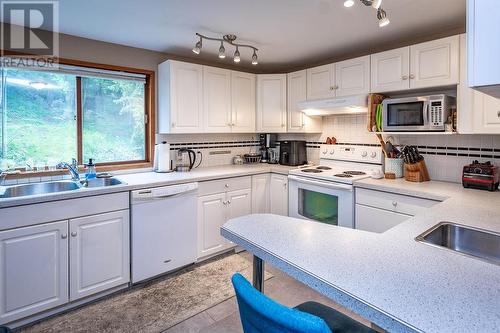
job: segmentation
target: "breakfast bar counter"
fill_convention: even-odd
[[[417,242],[414,238],[440,222],[447,221],[499,233],[498,206],[500,202],[498,193],[459,189],[457,185],[457,191],[443,202],[423,211],[413,218],[381,234],[323,224],[311,221],[267,214],[245,216],[228,221],[220,230],[223,236],[241,246],[258,258],[275,266],[336,302],[391,332],[497,332],[500,325],[500,265],[470,257],[448,250]]]

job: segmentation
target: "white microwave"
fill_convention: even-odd
[[[445,131],[445,124],[451,112],[451,108],[455,105],[455,98],[442,94],[440,95],[433,95],[427,96],[387,99],[383,100],[382,125],[383,131]]]

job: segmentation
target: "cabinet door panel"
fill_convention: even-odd
[[[365,56],[340,62],[335,64],[336,94],[337,97],[361,94],[368,94],[370,91],[370,56]]]
[[[287,176],[283,175],[272,174],[270,182],[270,213],[279,215],[288,216],[288,180]]]
[[[287,105],[288,117],[288,132],[304,132],[305,125],[304,118],[305,116],[303,112],[298,108],[297,103],[306,100],[307,96],[306,95],[307,75],[305,70],[301,71],[288,74],[287,79],[287,87],[288,101]]]
[[[204,132],[211,132],[222,133],[231,131],[231,76],[231,71],[213,67],[203,66],[203,84],[204,106]]]
[[[252,214],[252,204],[251,189],[242,189],[244,190],[231,191],[226,194],[228,210],[228,214],[227,219],[230,219],[246,215]],[[235,244],[229,240],[225,240],[228,248],[235,246]]]
[[[257,175],[252,176],[252,214],[261,214],[269,212],[269,186],[270,178],[269,174],[263,174]]]
[[[409,89],[409,61],[410,51],[409,47],[404,47],[402,48],[396,49],[371,55],[371,90],[373,93],[382,92],[397,91]]]
[[[318,99],[335,97],[335,92],[334,88],[335,82],[335,73],[333,64],[330,64],[307,69],[307,99],[310,100]]]
[[[406,220],[410,219],[413,216],[393,212],[367,206],[356,204],[355,219],[355,227],[356,229],[368,231],[378,233],[382,233]]]
[[[22,318],[63,304],[68,301],[68,225],[67,221],[56,222],[0,232],[0,324]]]
[[[257,96],[257,130],[260,132],[273,132],[275,133],[286,132],[286,74],[279,74],[277,75],[258,75],[257,80],[257,85],[258,89]]]
[[[70,299],[75,300],[129,282],[130,269],[129,250],[129,210],[114,212],[74,219],[70,220]]]
[[[459,35],[445,38],[411,46],[410,53],[411,58],[410,63],[410,87],[411,89],[451,85],[455,85],[459,83]]]
[[[255,132],[256,97],[255,95],[256,85],[256,76],[253,74],[233,71],[231,80],[232,102],[232,114],[231,118],[232,128],[232,132],[239,133],[251,133]]]
[[[227,214],[226,204],[224,204],[226,196],[225,193],[218,193],[216,194],[203,196],[198,198],[198,259],[218,252],[224,249],[227,244],[225,240],[220,234],[220,227],[225,223]]]
[[[474,117],[474,133],[496,134],[500,134],[500,99],[499,99],[478,91],[473,92],[474,109],[473,107]]]
[[[203,67],[199,65],[180,62],[172,62],[171,66],[170,75],[171,103],[170,107],[171,117],[171,133],[201,133],[203,129]]]

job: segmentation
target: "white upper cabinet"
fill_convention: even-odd
[[[286,132],[286,119],[287,115],[286,102],[286,92],[287,86],[286,81],[286,74],[266,74],[262,75],[257,75],[257,132],[270,132],[275,133]]]
[[[370,91],[370,56],[365,56],[332,64],[307,69],[307,100],[319,99],[337,97],[361,94],[368,94]]]
[[[410,88],[415,89],[439,86],[456,85],[459,83],[459,35],[454,36],[414,45],[410,47]]]
[[[466,35],[460,35],[460,83],[457,90],[457,128],[459,133],[464,134],[500,134],[500,99],[494,97],[468,87],[467,57],[466,48]]]
[[[467,26],[468,42],[467,46],[468,58],[468,85],[495,97],[500,98],[500,63],[499,59],[500,49],[500,22],[499,18],[500,8],[500,1],[496,0],[467,0]]]
[[[161,133],[201,133],[203,130],[203,66],[194,64],[169,60],[159,65],[158,71],[159,75],[158,82],[158,100],[159,104],[158,121],[158,131]]]
[[[232,132],[245,133],[250,133],[255,132],[256,97],[255,93],[256,87],[256,75],[247,73],[231,71],[231,105],[232,109],[231,116],[231,125]]]
[[[204,128],[204,132],[220,133],[231,132],[231,71],[229,70],[206,66],[203,66],[203,86]]]
[[[288,95],[287,106],[287,126],[288,132],[307,133],[320,133],[322,130],[322,117],[308,117],[298,108],[297,103],[307,99],[306,93],[307,89],[307,75],[306,70],[296,72],[287,74],[287,91]]]
[[[371,55],[371,91],[375,93],[397,91],[455,85],[459,84],[459,36],[454,36],[436,40]]]
[[[404,47],[402,48],[396,49],[371,55],[371,91],[374,93],[392,91],[397,91],[409,89],[409,57],[410,47]]]
[[[336,83],[334,87],[335,93],[337,97],[362,94],[370,94],[370,56],[366,56],[335,63],[335,79]]]
[[[307,100],[321,99],[335,97],[335,68],[334,64],[330,64],[307,69]]]
[[[66,221],[52,223],[8,230],[0,232],[0,324],[10,322],[54,307],[68,302],[68,225]]]

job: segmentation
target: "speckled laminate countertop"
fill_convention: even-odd
[[[460,184],[433,182],[418,184],[410,183],[400,180],[393,181],[367,179],[356,183],[357,187],[367,188],[444,201],[419,213],[413,218],[381,234],[332,226],[304,220],[272,215],[252,215],[230,220],[222,228],[222,235],[327,296],[391,332],[498,332],[500,328],[500,266],[443,249],[416,242],[415,237],[442,221],[449,221],[493,231],[500,232],[500,193],[463,189]]]
[[[290,169],[297,168],[288,166],[264,164],[257,164],[253,165],[227,165],[195,169],[189,172],[177,173],[179,172],[163,173],[147,172],[124,174],[115,176],[127,184],[106,187],[92,188],[83,188],[77,190],[12,198],[0,198],[0,208],[2,208],[46,202],[113,193],[130,191],[144,188],[171,185],[190,182],[204,181],[218,179],[251,175],[270,172],[283,174],[287,174]],[[0,185],[0,194],[4,187]]]

